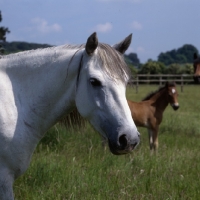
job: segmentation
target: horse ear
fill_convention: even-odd
[[[194,60],[198,58],[196,57],[198,57],[196,51],[193,56]]]
[[[131,43],[132,38],[132,34],[131,34],[128,36],[122,41],[114,45],[113,44],[113,48],[114,48],[121,53],[124,54],[126,50],[127,50]]]
[[[92,55],[97,47],[98,45],[98,40],[96,32],[95,32],[91,35],[90,36],[87,40],[86,46],[85,49],[88,55]]]

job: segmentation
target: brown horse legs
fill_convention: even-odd
[[[156,151],[158,148],[158,128],[154,129],[148,129],[149,139],[150,150],[152,151],[152,150]]]

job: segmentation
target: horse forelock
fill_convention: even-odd
[[[125,82],[131,78],[131,73],[130,69],[127,65],[122,54],[121,54],[116,50],[109,45],[107,44],[101,43],[99,44],[98,53],[103,63],[102,67],[103,69],[106,73],[108,75],[112,78],[116,80],[116,79],[120,79],[121,81]]]
[[[130,79],[131,79],[132,75],[130,69],[127,65],[122,54],[121,54],[116,50],[109,45],[108,44],[100,43],[98,45],[98,55],[102,63],[101,68],[102,66],[102,71],[104,72],[112,78],[115,79],[119,79],[125,82]],[[85,48],[85,44],[81,44],[83,45],[64,45],[63,48],[74,49],[76,49],[76,51],[72,57],[70,62],[71,62],[77,53],[84,48]],[[81,65],[81,63],[78,64]]]

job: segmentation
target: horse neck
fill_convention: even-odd
[[[168,94],[166,90],[167,89],[163,89],[159,91],[149,100],[152,101],[156,108],[160,110],[164,111],[167,106],[169,102],[168,101]]]
[[[75,89],[79,65],[82,54],[81,51],[74,56],[77,50],[68,50],[56,48],[55,49],[45,50],[39,52],[35,51],[31,52],[27,56],[24,54],[19,54],[18,59],[11,59],[11,62],[7,61],[9,63],[9,67],[6,71],[11,83],[15,104],[17,108],[17,112],[19,115],[18,120],[20,117],[26,119],[26,123],[29,124],[35,128],[40,127],[41,132],[48,130],[51,126],[55,124],[58,119],[75,107]]]
[[[194,73],[195,76],[200,76],[200,63],[197,63],[196,65],[196,69]]]

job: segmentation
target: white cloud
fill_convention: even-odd
[[[45,19],[39,18],[35,18],[31,20],[32,23],[34,27],[31,28],[33,31],[34,29],[41,33],[45,34],[51,32],[60,32],[62,29],[60,25],[56,23],[51,25],[49,25],[47,21]]]
[[[143,47],[139,46],[138,48],[137,46],[137,52],[142,52],[140,53],[145,52],[145,49]]]
[[[112,30],[112,24],[107,22],[108,23],[103,24],[99,24],[95,26],[96,27],[92,29],[95,30],[95,31],[104,33],[108,32]]]
[[[143,28],[141,23],[138,22],[138,21],[134,21],[131,23],[131,27],[136,30],[141,30]]]
[[[126,52],[126,54],[133,53],[144,53],[145,51],[145,49],[141,46],[139,46],[135,49],[131,47],[130,46]]]

